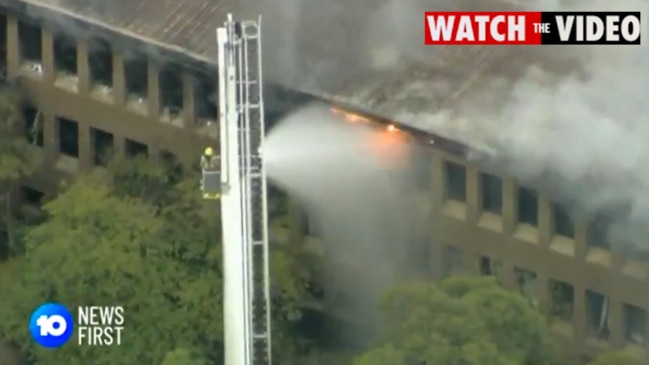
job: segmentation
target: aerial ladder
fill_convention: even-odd
[[[220,144],[220,167],[214,171],[203,170],[202,188],[205,199],[220,199],[223,239],[225,365],[272,365],[271,350],[271,317],[266,176],[261,153],[264,137],[264,109],[262,93],[262,82],[260,28],[261,17],[256,21],[234,21],[231,14],[223,26],[217,29]]]

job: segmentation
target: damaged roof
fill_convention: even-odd
[[[310,94],[346,105],[357,110],[391,119],[414,128],[441,134],[473,146],[481,145],[490,131],[488,126],[467,128],[459,121],[450,122],[440,115],[433,121],[420,115],[470,102],[492,107],[496,105],[497,98],[506,99],[507,85],[528,71],[531,65],[550,58],[545,50],[541,53],[524,47],[423,47],[422,24],[424,10],[510,10],[521,8],[512,1],[456,0],[452,2],[442,0],[408,1],[395,2],[390,0],[322,1],[296,0],[110,0],[0,0],[2,5],[21,4],[23,13],[63,24],[72,19],[143,41],[209,64],[216,63],[215,29],[222,24],[227,14],[263,14],[265,75],[273,81]],[[542,65],[539,70],[553,68],[551,60],[548,67]],[[402,22],[410,17],[418,21]]]

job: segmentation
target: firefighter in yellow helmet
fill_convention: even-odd
[[[218,167],[218,159],[215,155],[214,157],[214,152],[212,148],[210,147],[206,147],[202,156],[201,157],[201,162],[200,162],[202,170],[216,170]]]

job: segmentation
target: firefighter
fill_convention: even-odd
[[[218,167],[218,163],[217,159],[214,155],[213,149],[210,147],[206,147],[203,154],[201,157],[201,162],[200,162],[202,170],[206,171],[207,170],[216,170]]]

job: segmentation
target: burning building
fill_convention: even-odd
[[[550,114],[554,111],[511,108],[512,99],[530,97],[543,85],[560,85],[565,78],[586,84],[593,78],[566,54],[549,58],[550,49],[464,48],[441,47],[422,62],[387,69],[382,65],[363,73],[349,71],[350,55],[344,53],[331,68],[347,69],[344,83],[332,82],[323,87],[287,80],[285,86],[299,87],[299,91],[336,105],[332,112],[351,122],[370,123],[392,132],[407,133],[426,148],[424,181],[418,193],[434,215],[434,232],[425,232],[416,255],[424,258],[420,270],[433,279],[456,272],[497,275],[505,285],[522,292],[553,317],[553,327],[575,359],[609,347],[634,346],[646,351],[649,301],[644,290],[649,279],[649,263],[640,243],[630,241],[638,237],[621,234],[633,214],[632,198],[626,197],[591,206],[586,199],[571,199],[576,194],[603,191],[589,187],[589,176],[570,177],[565,172],[570,163],[555,170],[538,161],[540,150],[511,148],[536,144],[535,139],[552,140],[557,137],[529,122],[529,136],[514,135],[498,120],[526,120],[526,113]],[[53,178],[103,165],[103,151],[113,150],[121,154],[146,153],[153,158],[176,158],[189,163],[216,136],[215,28],[221,24],[226,12],[236,12],[239,6],[232,1],[211,2],[206,0],[176,1],[114,0],[106,3],[89,0],[0,0],[1,63],[9,79],[19,78],[29,92],[31,104],[24,107],[25,126],[48,167],[24,186],[26,200],[51,192]],[[643,186],[639,178],[629,182],[595,174],[593,180],[607,182]],[[564,96],[566,104],[577,89],[560,90],[555,94]],[[576,141],[567,140],[550,146],[555,149],[567,148]],[[305,224],[301,234],[318,235]],[[561,160],[559,154],[548,154],[546,160]],[[626,174],[625,166],[619,166],[617,177]],[[576,182],[581,189],[564,187]],[[534,165],[544,165],[537,169],[525,168]],[[565,160],[577,164],[583,160]]]

